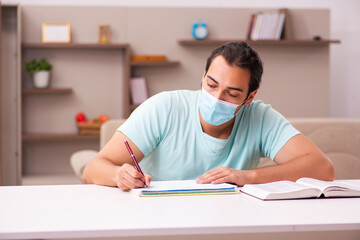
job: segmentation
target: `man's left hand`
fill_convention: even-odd
[[[201,184],[208,183],[214,184],[227,183],[233,183],[240,186],[244,185],[247,181],[248,177],[247,171],[241,170],[237,170],[230,168],[221,166],[221,167],[216,168],[207,172],[202,176],[196,180],[196,182]]]

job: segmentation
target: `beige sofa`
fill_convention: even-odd
[[[343,119],[321,118],[295,118],[293,119],[289,119],[293,126],[301,132],[317,145],[333,162],[335,169],[335,179],[360,179],[360,119]],[[84,167],[89,160],[96,155],[96,151],[90,150],[85,150],[74,153],[71,157],[71,164],[77,176],[80,178]],[[125,120],[110,120],[103,124],[101,128],[100,141],[100,148],[102,148],[111,137],[116,130]],[[262,167],[274,164],[271,159],[262,159],[258,167]]]

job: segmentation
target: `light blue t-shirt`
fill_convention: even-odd
[[[198,98],[200,91],[181,90],[160,93],[150,98],[137,108],[118,130],[125,134],[141,150],[145,157],[140,163],[142,170],[153,177],[153,180],[168,180],[195,179],[212,169],[222,166],[244,170],[256,168],[261,157],[269,157],[273,159],[277,153],[285,144],[291,138],[299,133],[282,115],[261,101],[254,101],[249,105],[242,107],[237,114],[231,134],[227,140],[211,137],[202,131],[198,110]]]

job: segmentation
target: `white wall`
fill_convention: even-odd
[[[360,43],[360,0],[293,0],[230,0],[167,0],[50,0],[2,0],[3,4],[8,5],[19,3],[25,5],[93,5],[110,6],[114,5],[119,6],[165,6],[170,7],[174,6],[193,7],[241,7],[248,8],[252,7],[269,8],[277,8],[281,7],[294,8],[323,8],[330,9],[331,13],[331,39],[341,39],[341,44],[331,46],[330,61],[331,65],[330,76],[330,117],[360,118],[360,65],[358,61],[358,56],[360,56],[360,48],[357,43]]]

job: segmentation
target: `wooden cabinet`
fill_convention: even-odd
[[[29,74],[22,70],[22,86],[21,90],[22,100],[21,108],[22,118],[21,130],[22,136],[21,157],[23,184],[46,184],[49,179],[49,175],[56,175],[59,180],[61,176],[68,177],[73,175],[69,165],[70,155],[76,151],[86,149],[98,150],[99,140],[99,135],[79,135],[76,128],[75,119],[76,112],[84,111],[90,119],[106,113],[112,118],[120,118],[129,114],[129,94],[128,87],[130,68],[128,44],[83,44],[77,43],[62,44],[22,43],[22,65],[31,58],[45,58],[53,64],[51,88],[39,89],[31,87]],[[122,99],[124,106],[116,106],[117,99]],[[78,68],[82,68],[76,72],[68,73]]]
[[[21,90],[22,100],[21,108],[22,116],[22,136],[21,157],[23,184],[27,184],[46,183],[51,175],[57,175],[58,179],[65,178],[69,179],[67,172],[69,172],[69,158],[71,154],[77,150],[88,149],[98,150],[99,135],[78,135],[75,128],[71,133],[69,130],[53,131],[57,126],[64,125],[61,119],[50,118],[52,122],[52,127],[48,128],[40,126],[47,124],[46,111],[51,111],[55,109],[49,104],[60,105],[58,111],[64,112],[64,120],[69,121],[69,119],[75,123],[74,117],[76,112],[71,115],[68,110],[64,110],[65,106],[60,103],[65,101],[72,105],[72,99],[80,97],[80,90],[87,88],[90,92],[93,87],[87,86],[95,84],[86,82],[98,81],[98,89],[104,88],[104,91],[109,91],[112,87],[110,83],[108,87],[103,79],[89,79],[94,76],[88,74],[84,77],[76,75],[74,78],[83,78],[82,80],[67,81],[68,86],[64,86],[62,82],[70,77],[65,73],[55,72],[57,68],[62,68],[62,71],[73,71],[57,59],[72,58],[77,58],[78,62],[70,67],[77,68],[78,64],[86,65],[87,61],[91,62],[90,58],[92,54],[113,55],[115,50],[122,57],[113,67],[117,66],[121,69],[122,79],[116,80],[122,84],[122,91],[118,92],[119,96],[123,102],[122,111],[113,118],[117,118],[128,117],[131,111],[137,107],[130,103],[129,83],[131,74],[135,74],[137,68],[160,68],[177,66],[180,63],[175,61],[153,62],[130,62],[130,46],[126,44],[53,44],[31,43],[22,43],[22,65],[30,59],[38,57],[45,58],[53,64],[53,82],[50,88],[42,89],[34,88],[27,82],[31,80],[28,75],[23,69]],[[107,64],[99,60],[98,64],[99,68],[108,68]],[[114,97],[114,93],[105,96],[110,99]],[[108,73],[104,78],[112,77],[112,73]],[[39,117],[33,116],[35,111],[40,115]],[[112,109],[116,108],[116,104],[109,106]],[[58,170],[51,169],[52,165],[58,168]],[[92,62],[89,67],[95,67]],[[108,114],[100,110],[97,112]],[[117,103],[110,100],[109,103]],[[76,99],[73,104],[77,104]],[[84,111],[79,107],[79,111]],[[75,144],[79,147],[74,148]],[[92,106],[86,106],[88,109]],[[84,71],[88,68],[85,66]],[[97,50],[101,50],[100,54]],[[68,147],[65,145],[73,145]],[[52,149],[51,151],[45,149]]]

